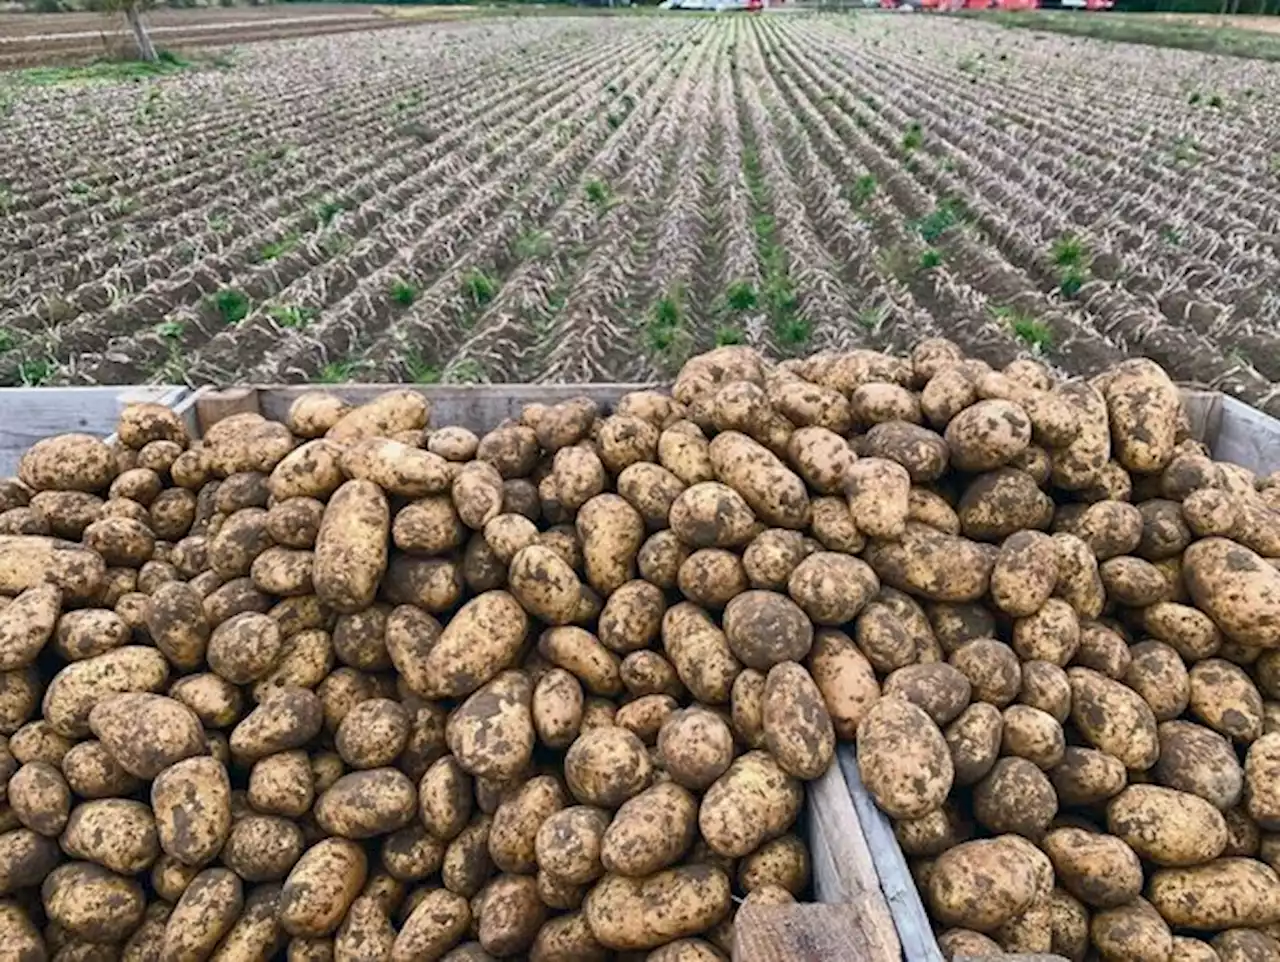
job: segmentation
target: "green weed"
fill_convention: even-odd
[[[795,316],[788,316],[774,327],[775,334],[780,344],[789,347],[798,347],[807,344],[811,336],[811,327],[808,321]]]
[[[942,264],[942,256],[940,252],[932,248],[927,248],[920,254],[919,261],[920,269],[927,270],[935,268]]]
[[[1086,272],[1078,268],[1071,268],[1065,272],[1059,285],[1060,292],[1066,297],[1073,297],[1077,295],[1088,279]]]
[[[348,360],[331,362],[325,365],[318,373],[316,379],[317,383],[335,384],[349,382],[357,370],[356,362]]]
[[[15,338],[12,332],[6,328],[0,328],[0,353],[4,353],[12,349],[15,343]]]
[[[419,355],[415,353],[410,355],[404,359],[404,366],[411,383],[420,384],[436,384],[440,382],[442,374],[439,367],[429,363]]]
[[[158,335],[167,340],[176,340],[180,338],[184,335],[186,329],[184,323],[179,321],[171,320],[162,322],[156,325],[154,329]]]
[[[418,289],[413,285],[401,279],[397,279],[390,286],[389,295],[394,302],[403,307],[411,306],[415,301],[418,295]]]
[[[610,197],[610,192],[608,187],[605,183],[598,179],[593,178],[584,185],[584,191],[589,200],[590,200],[599,207],[603,207],[608,204]]]
[[[682,332],[683,311],[681,303],[682,291],[674,290],[658,299],[653,308],[644,332],[647,344],[653,353],[664,354],[676,346]]]
[[[462,281],[463,289],[474,305],[478,307],[489,303],[496,295],[500,282],[495,278],[478,269],[468,270],[463,276]]]
[[[32,387],[44,385],[53,374],[53,366],[49,360],[44,358],[22,360],[18,366],[18,375],[22,386]]]
[[[450,365],[446,373],[447,380],[452,383],[470,384],[481,383],[485,380],[485,372],[480,362],[472,358],[464,358]]]
[[[229,325],[238,323],[247,316],[251,308],[251,303],[247,295],[235,288],[222,288],[207,299],[224,324]]]
[[[264,262],[269,262],[292,251],[298,246],[300,239],[296,232],[291,232],[276,240],[263,245],[259,252],[259,261]]]
[[[744,312],[754,309],[758,303],[758,296],[754,286],[747,282],[739,281],[730,284],[726,290],[726,302],[731,309],[738,312]]]
[[[922,147],[924,140],[924,131],[922,125],[916,121],[912,121],[907,127],[903,135],[901,142],[901,147],[904,152],[909,153]]]
[[[745,335],[739,328],[726,325],[718,327],[715,333],[715,345],[719,347],[733,345],[740,345],[746,343]]]
[[[324,198],[314,206],[313,213],[320,225],[328,226],[337,215],[346,209],[346,204],[341,200],[330,198]]]
[[[1050,252],[1053,263],[1059,267],[1066,269],[1073,268],[1083,268],[1088,262],[1088,252],[1085,243],[1074,235],[1068,234],[1056,239],[1051,245]]]
[[[933,244],[939,240],[947,230],[960,223],[961,217],[958,209],[954,204],[942,202],[932,212],[924,217],[912,222],[909,226],[918,233],[929,244]]]
[[[851,189],[851,201],[858,206],[865,205],[875,195],[877,188],[876,178],[870,174],[858,176]]]
[[[298,305],[284,304],[282,305],[274,305],[266,308],[267,315],[280,327],[290,329],[303,330],[310,326],[319,313],[316,308]]]
[[[856,323],[865,330],[873,332],[879,329],[889,314],[889,309],[884,306],[861,309],[854,317]]]
[[[546,257],[551,251],[552,245],[550,236],[547,232],[538,230],[531,230],[521,233],[517,238],[515,244],[515,251],[520,260],[528,260]]]
[[[1027,346],[1032,352],[1038,355],[1046,352],[1053,347],[1053,334],[1048,326],[1016,308],[1002,306],[993,308],[992,313],[996,319],[1003,321],[1017,339]]]

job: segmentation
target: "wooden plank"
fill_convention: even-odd
[[[209,389],[202,391],[196,402],[196,419],[201,436],[214,424],[223,419],[236,414],[249,413],[260,414],[259,393],[255,388],[238,387],[223,389]]]
[[[438,426],[461,426],[478,433],[491,430],[504,420],[518,417],[524,407],[532,403],[554,403],[576,397],[589,397],[609,411],[625,393],[655,386],[642,384],[567,384],[437,385],[424,386],[379,384],[328,385],[322,389],[355,404],[366,402],[392,389],[406,389],[418,392],[430,401],[432,407],[431,424]],[[268,419],[284,421],[291,403],[302,394],[317,390],[317,386],[269,386],[258,388],[261,412]]]
[[[885,958],[869,943],[856,906],[825,904],[805,904],[790,906],[747,906],[735,916],[733,959],[737,962],[865,962]]]
[[[1220,426],[1210,442],[1214,458],[1231,462],[1252,470],[1262,477],[1280,469],[1280,421],[1234,398],[1222,396]]]
[[[887,816],[876,807],[861,779],[856,760],[856,749],[852,746],[841,746],[838,758],[868,848],[906,959],[910,962],[944,962],[932,930],[928,917],[902,851],[895,837]]]
[[[191,390],[184,386],[145,386],[139,387],[102,386],[96,387],[40,388],[0,388],[0,477],[14,474],[22,452],[38,441],[59,433],[80,432],[105,437],[113,434],[119,413],[129,403],[148,401],[169,405],[178,404]]]

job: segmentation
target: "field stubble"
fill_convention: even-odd
[[[276,42],[246,49],[235,68],[78,89],[0,86],[7,165],[0,192],[0,383],[655,380],[668,375],[692,350],[745,342],[776,356],[816,350],[902,349],[925,335],[944,334],[995,365],[1031,353],[1069,373],[1087,373],[1127,355],[1150,355],[1183,380],[1215,386],[1280,415],[1280,145],[1265,121],[1280,101],[1280,68],[1259,62],[1015,32],[964,19],[794,16],[745,18],[509,18]]]

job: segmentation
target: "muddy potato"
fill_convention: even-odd
[[[672,531],[686,544],[696,548],[716,547],[721,548],[737,547],[744,544],[752,537],[755,527],[755,515],[741,495],[729,486],[716,482],[702,482],[685,489],[671,504],[669,521]]]
[[[450,750],[464,770],[473,775],[504,780],[514,777],[526,768],[532,755],[536,736],[530,711],[533,687],[526,675],[517,671],[506,671],[498,675],[476,691],[450,715],[446,729],[446,739]]]
[[[788,442],[787,453],[792,466],[812,489],[823,494],[841,494],[849,470],[856,461],[856,456],[849,444],[840,434],[821,426],[804,426],[793,432]]]
[[[165,852],[184,864],[196,866],[206,864],[218,854],[226,840],[231,827],[232,815],[231,789],[227,772],[221,762],[209,757],[187,759],[170,766],[157,777],[151,788],[151,801],[160,843]]]
[[[487,842],[492,816],[481,814],[472,819],[462,831],[447,846],[441,869],[441,878],[445,888],[469,898],[478,893],[486,881],[495,870],[489,856]]]
[[[1208,728],[1183,720],[1161,722],[1158,729],[1160,756],[1152,771],[1157,781],[1162,785],[1200,797],[1221,810],[1230,809],[1240,800],[1243,789],[1243,771],[1230,742],[1222,735]]]
[[[808,662],[809,671],[821,694],[836,735],[843,740],[852,740],[862,719],[880,697],[881,693],[872,665],[847,635],[834,629],[820,629],[816,634]]]
[[[95,943],[117,943],[122,941],[141,923],[145,910],[145,898],[141,885],[133,879],[118,875],[98,865],[85,862],[68,862],[56,868],[45,877],[40,889],[42,901],[49,920],[58,925],[73,938]]]
[[[1058,579],[1058,562],[1052,539],[1043,533],[1035,531],[1020,531],[1009,536],[1003,543],[992,570],[990,588],[992,599],[1003,612],[1014,617],[1026,617],[1034,614],[1051,598]]]
[[[940,933],[937,938],[939,949],[947,962],[962,957],[988,957],[1003,954],[1003,950],[999,944],[987,936],[967,929],[953,928]]]
[[[140,786],[140,781],[124,770],[105,747],[95,739],[76,743],[64,756],[61,765],[62,772],[73,792],[82,798],[95,799],[129,795]]]
[[[652,777],[652,766],[648,752],[639,738],[629,730],[614,726],[586,730],[574,741],[565,757],[565,777],[570,791],[579,802],[606,808],[615,808],[644,789]]]
[[[322,521],[326,505],[313,498],[296,498],[275,503],[268,509],[265,521],[265,528],[271,539],[280,547],[296,549],[308,549],[314,547]]]
[[[448,620],[438,640],[427,652],[421,675],[425,697],[458,697],[473,692],[515,661],[528,629],[528,617],[518,601],[506,591],[490,591],[473,598]]]
[[[389,655],[386,640],[391,609],[385,604],[377,604],[361,612],[339,616],[334,624],[332,635],[333,648],[337,657],[343,664],[365,671],[381,671],[392,667],[393,663]]]
[[[617,490],[641,515],[650,531],[667,527],[669,517],[687,488],[682,480],[662,466],[647,461],[633,464],[623,470],[617,477]]]
[[[723,608],[730,600],[747,589],[748,585],[744,569],[737,555],[727,550],[707,548],[693,552],[682,564],[677,575],[677,583],[684,596],[696,604],[713,609]]]
[[[56,584],[74,599],[90,599],[99,597],[106,577],[106,564],[97,553],[52,538],[20,535],[0,535],[0,591],[9,596],[17,595],[29,587],[47,582]]]
[[[1250,817],[1263,829],[1269,831],[1280,831],[1280,733],[1270,733],[1262,736],[1251,745],[1247,753],[1244,767],[1246,808]],[[10,799],[12,803],[14,791],[10,782]]]
[[[937,726],[925,710],[904,699],[885,697],[869,710],[857,728],[859,771],[868,790],[881,808],[894,818],[918,818],[941,805],[951,788],[955,772],[947,744]]]
[[[1042,661],[1032,660],[1021,664],[1021,687],[1018,697],[1018,702],[1044,711],[1056,719],[1060,724],[1066,721],[1070,714],[1071,694],[1070,683],[1065,671],[1057,665]]]
[[[283,647],[277,622],[267,615],[254,612],[245,612],[236,615],[219,625],[210,636],[206,656],[210,667],[217,675],[235,684],[247,684],[263,677],[275,666]]]
[[[408,883],[422,880],[440,871],[447,844],[429,834],[420,824],[410,824],[381,837],[380,854],[381,863],[394,879]]]
[[[1156,785],[1132,785],[1111,799],[1107,807],[1107,826],[1109,831],[1127,843],[1139,856],[1162,866],[1187,866],[1209,861],[1221,854],[1227,843],[1227,827],[1220,812],[1208,802],[1194,795]]]
[[[918,425],[904,421],[888,421],[876,424],[861,438],[861,450],[865,456],[897,463],[906,470],[913,484],[927,483],[938,479],[946,472],[949,456],[947,444],[939,434]]]
[[[22,825],[42,835],[56,837],[67,823],[72,801],[70,788],[62,774],[56,766],[46,761],[31,761],[22,765],[8,780],[6,799],[12,811]]]
[[[435,495],[412,501],[396,512],[392,525],[392,539],[396,547],[403,551],[420,556],[443,555],[460,546],[469,532],[460,519],[451,499],[446,495]]]
[[[1123,362],[1110,373],[1103,391],[1109,417],[1115,457],[1128,470],[1138,473],[1149,474],[1161,471],[1174,459],[1178,419],[1181,403],[1177,387],[1159,365],[1147,358],[1135,358]]]
[[[619,950],[637,950],[652,949],[673,941],[707,931],[729,914],[732,905],[730,880],[721,870],[708,865],[690,865],[664,871],[643,880],[608,874],[588,895],[583,910],[592,932],[602,946]]]
[[[341,462],[343,451],[340,445],[328,440],[312,440],[294,449],[275,466],[266,482],[266,489],[277,502],[296,497],[305,497],[326,500],[345,480]],[[220,510],[230,513],[238,508],[224,501],[234,480],[229,479],[219,488]]]
[[[291,405],[286,417],[286,423],[292,433],[300,437],[309,438],[321,437],[343,418],[350,411],[350,406],[335,395],[322,391],[309,391],[300,395]]]
[[[854,632],[858,648],[876,670],[884,674],[915,663],[919,656],[918,645],[906,626],[890,606],[877,599],[871,601],[856,618]]]
[[[483,542],[482,537],[471,541],[463,562],[442,558],[419,558],[407,555],[398,555],[392,558],[382,585],[384,599],[391,604],[413,604],[433,614],[439,614],[454,608],[462,598],[464,588],[469,586],[480,592],[501,586],[504,578],[471,580],[477,575],[476,563],[478,559],[470,553],[470,546]]]
[[[708,441],[700,428],[688,421],[677,421],[662,431],[658,440],[657,459],[660,464],[687,485],[716,480],[716,473],[711,461]]]
[[[883,696],[901,698],[923,708],[937,726],[946,725],[960,714],[969,703],[971,692],[970,682],[963,673],[951,665],[943,663],[907,665],[892,672],[884,681]]]
[[[603,646],[597,637],[584,629],[573,626],[550,628],[540,636],[537,649],[546,662],[571,672],[591,694],[603,696],[617,696],[623,689],[619,669],[620,661],[616,655]]]
[[[161,952],[163,958],[183,962],[197,962],[210,956],[219,942],[239,917],[244,904],[241,879],[228,869],[206,869],[195,877],[187,887],[167,920]]]
[[[584,704],[584,696],[581,684],[574,675],[562,668],[555,667],[544,673],[539,679],[533,691],[531,710],[534,727],[539,741],[551,748],[566,749],[578,735],[581,728]]]
[[[121,647],[129,642],[131,635],[130,627],[116,612],[105,609],[80,609],[65,612],[58,619],[52,641],[54,649],[68,661],[82,660]],[[10,604],[0,616],[0,627],[5,623],[5,616],[13,612],[14,606]]]
[[[894,825],[895,837],[906,855],[916,857],[935,857],[972,836],[972,826],[965,823],[956,809],[948,804],[918,819],[897,821]]]
[[[1172,948],[1169,957],[1170,962],[1219,962],[1219,957],[1214,948],[1207,943],[1195,938],[1175,935],[1172,939]]]
[[[969,641],[950,655],[949,664],[960,672],[970,683],[972,700],[988,702],[999,707],[1007,705],[1017,697],[1022,687],[1022,670],[1017,656],[1009,646],[990,638]],[[924,666],[916,666],[917,673]]]
[[[533,874],[539,867],[536,852],[536,838],[542,824],[555,813],[565,808],[568,799],[561,783],[554,776],[542,775],[531,779],[503,799],[494,813],[488,838],[489,855],[495,866],[502,872]]]
[[[367,858],[362,848],[354,842],[343,838],[326,838],[305,851],[285,880],[280,896],[279,921],[289,935],[316,938],[328,935],[336,929],[365,882],[368,870]]]
[[[113,695],[97,703],[89,714],[89,727],[123,768],[136,777],[150,779],[170,765],[185,758],[202,753],[206,746],[203,729],[194,713],[184,705],[173,699],[147,693],[126,693]]]
[[[734,655],[725,635],[702,609],[688,602],[675,605],[664,614],[662,625],[662,636],[666,654],[675,668],[680,680],[698,700],[707,704],[722,704],[729,701],[734,680],[743,667]]]
[[[313,688],[321,683],[333,668],[334,658],[331,637],[327,631],[316,628],[296,631],[282,642],[281,653],[274,669],[252,687],[251,692],[254,699],[261,703],[272,690],[289,687]],[[277,618],[283,626],[296,619],[294,615]],[[288,631],[288,627],[282,627],[282,635]],[[300,613],[297,618],[300,622],[304,616]]]
[[[883,538],[898,538],[906,529],[911,481],[910,475],[905,468],[893,461],[866,456],[847,468],[844,489],[848,499],[849,512],[857,528],[870,537]]]
[[[873,541],[867,548],[864,556],[871,567],[884,583],[912,595],[936,601],[962,602],[975,600],[987,592],[994,558],[974,542],[945,534],[919,522],[907,522],[905,535],[894,541]]]
[[[146,612],[146,625],[148,633],[156,645],[177,667],[190,670],[199,666],[205,657],[210,636],[210,625],[202,599],[191,586],[180,582],[169,582],[158,587],[152,594]]]
[[[1191,713],[1209,727],[1234,741],[1246,744],[1261,736],[1263,728],[1263,710],[1262,697],[1247,673],[1237,666],[1221,658],[1213,658],[1195,663],[1189,671],[1189,704]]]
[[[760,589],[784,591],[791,574],[799,563],[812,552],[806,547],[804,537],[798,532],[780,528],[772,528],[760,533],[748,545],[743,554],[743,565],[752,586]]]
[[[20,457],[17,476],[31,491],[49,490],[94,492],[106,489],[117,473],[116,461],[110,449],[99,439],[86,434],[69,433],[39,440]]]
[[[470,817],[473,805],[472,784],[471,779],[452,756],[445,756],[432,764],[423,775],[418,786],[418,806],[421,822],[433,836],[447,841],[457,837],[465,827]]]
[[[935,918],[942,924],[982,932],[990,932],[1023,913],[1037,896],[1034,865],[1020,850],[1000,838],[961,843],[938,856],[928,879],[927,896]]]
[[[47,958],[45,942],[24,908],[13,902],[0,902],[0,938],[15,962],[39,962]]]
[[[742,860],[738,865],[737,876],[739,888],[749,894],[764,888],[780,888],[790,895],[798,898],[808,885],[810,864],[808,849],[800,838],[794,835],[785,835],[766,843]]]
[[[1054,591],[1055,596],[1067,602],[1079,617],[1094,618],[1101,614],[1106,598],[1096,559],[1091,548],[1078,535],[1059,532],[1052,536],[1058,557],[1058,576]]]
[[[608,597],[599,616],[598,637],[607,648],[620,654],[639,651],[648,647],[658,637],[665,608],[665,601],[661,588],[645,580],[632,580],[622,585]]]
[[[606,872],[631,877],[647,877],[678,862],[693,843],[697,831],[698,802],[687,789],[672,782],[664,782],[653,786],[623,803],[600,840],[600,862]]]
[[[985,400],[971,405],[951,418],[947,425],[945,435],[952,465],[959,470],[975,472],[992,470],[1006,463],[1029,445],[1031,438],[1031,423],[1022,409],[1012,402],[1000,400]]]
[[[400,755],[408,739],[411,721],[408,712],[397,702],[384,698],[372,698],[353,706],[339,724],[335,737],[335,747],[345,763],[353,769],[372,769],[389,765]]]
[[[279,816],[254,814],[241,817],[232,825],[220,857],[223,863],[247,882],[270,882],[284,879],[301,856],[305,848],[304,834],[294,821]]]
[[[1173,648],[1159,641],[1144,641],[1130,647],[1131,662],[1123,680],[1126,685],[1139,693],[1151,708],[1158,722],[1162,722],[1177,718],[1185,711],[1189,701],[1189,678],[1185,664]]]
[[[1006,707],[1003,715],[1002,754],[1025,758],[1041,769],[1047,771],[1057,766],[1062,760],[1065,748],[1065,737],[1060,723],[1051,715],[1039,709],[1019,704]]]
[[[1139,898],[1126,905],[1106,909],[1093,915],[1090,924],[1090,935],[1102,958],[1110,962],[1167,962],[1172,951],[1172,936],[1168,925],[1147,901]]]
[[[1125,842],[1113,835],[1091,832],[1077,828],[1066,827],[1054,829],[1044,836],[1041,846],[1052,862],[1057,879],[1067,891],[1093,908],[1111,908],[1130,902],[1142,890],[1143,874],[1137,855]]]
[[[1159,745],[1155,718],[1149,706],[1136,692],[1092,670],[1085,668],[1072,668],[1067,671],[1072,690],[1071,719],[1084,737],[1091,745],[1117,758],[1130,770],[1146,770],[1154,765],[1159,755]]]
[[[676,783],[697,792],[706,789],[728,769],[734,754],[733,737],[728,725],[720,715],[702,708],[692,707],[669,714],[659,730],[657,741],[658,759],[662,769]]]
[[[319,697],[308,689],[293,687],[280,687],[265,693],[257,707],[235,726],[230,736],[230,747],[237,756],[249,762],[305,745],[318,734],[323,724],[323,707]]]
[[[326,509],[316,540],[312,579],[319,599],[339,613],[359,611],[372,603],[380,579],[387,569],[387,547],[390,519],[386,496],[370,481],[354,480],[345,483],[333,494]]]
[[[1048,777],[1032,761],[1019,757],[1004,757],[996,761],[992,768],[974,788],[974,814],[979,823],[994,832],[1020,834],[1032,839],[1041,837],[1057,813],[1058,801]]]
[[[1276,928],[1272,926],[1269,933],[1256,929],[1233,929],[1218,934],[1212,941],[1212,948],[1221,962],[1270,962],[1280,957],[1280,942],[1275,937]]]
[[[977,541],[996,542],[1023,529],[1042,529],[1048,527],[1053,516],[1052,500],[1038,488],[1031,476],[1017,469],[1005,467],[980,474],[967,485],[956,507],[957,516],[964,536]]]
[[[955,536],[961,533],[962,525],[959,517],[954,508],[941,496],[930,490],[914,486],[908,494],[908,521],[914,521],[936,529],[946,534]]]
[[[817,497],[812,502],[811,533],[821,546],[831,551],[853,554],[860,552],[865,546],[867,538],[857,527],[850,512],[847,499],[834,497]]]
[[[1110,754],[1092,749],[1069,745],[1064,751],[1062,761],[1050,771],[1050,777],[1059,798],[1060,803],[1067,806],[1086,806],[1098,803],[1114,796],[1124,789],[1127,779],[1124,763]]]
[[[1271,925],[1280,918],[1280,879],[1273,870],[1261,862],[1248,858],[1221,858],[1195,867],[1163,868],[1152,873],[1146,897],[1171,927],[1185,929],[1213,930]]]
[[[1275,644],[1275,626],[1280,616],[1280,572],[1246,547],[1221,538],[1207,538],[1190,546],[1185,552],[1183,572],[1190,594],[1198,608],[1208,614],[1227,637],[1239,643],[1269,647]]]
[[[0,611],[0,670],[7,671],[24,668],[32,663],[53,635],[58,622],[63,593],[55,585],[41,585],[27,589]]]
[[[1003,716],[995,706],[984,702],[975,702],[963,711],[946,729],[944,737],[946,747],[952,763],[955,785],[971,785],[985,777],[995,763],[999,753],[1002,741]]]
[[[787,590],[791,597],[816,625],[838,625],[851,621],[881,587],[875,573],[866,563],[858,559],[832,552],[816,552],[803,560],[792,572],[788,580]]]
[[[662,694],[642,696],[626,703],[616,713],[614,719],[616,725],[632,731],[647,745],[654,745],[662,725],[666,718],[678,709],[678,702],[673,696]]]
[[[787,774],[805,780],[817,778],[826,771],[834,757],[835,733],[820,690],[804,668],[793,662],[783,662],[770,669],[766,681],[763,708],[763,729],[765,745]]]
[[[592,588],[603,595],[610,594],[634,577],[636,555],[645,539],[644,522],[639,513],[619,495],[600,494],[585,503],[575,518],[575,528],[581,541],[586,578]]]
[[[766,591],[747,591],[731,599],[725,610],[723,620],[725,635],[736,657],[749,667],[765,670],[784,661],[800,661],[808,654],[812,642],[813,628],[804,612],[788,596]]]

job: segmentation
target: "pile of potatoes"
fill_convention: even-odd
[[[1279,962],[1280,916],[1280,481],[1211,460],[1189,432],[1177,389],[1154,363],[1132,360],[1090,381],[1063,381],[1033,360],[995,370],[932,338],[904,359],[861,350],[769,364],[749,348],[725,347],[689,360],[670,391],[635,391],[606,413],[586,398],[533,406],[484,435],[436,424],[422,395],[395,389],[358,408],[320,390],[299,396],[282,424],[244,413],[216,422],[199,441],[163,406],[128,407],[112,442],[72,433],[35,444],[0,494],[0,957],[20,960],[458,962],[522,957],[533,962],[710,962],[730,956],[737,912],[806,898],[810,858],[797,823],[807,782],[828,773],[838,741],[855,741],[864,786],[893,821],[949,958],[1024,951],[1139,962]]]

